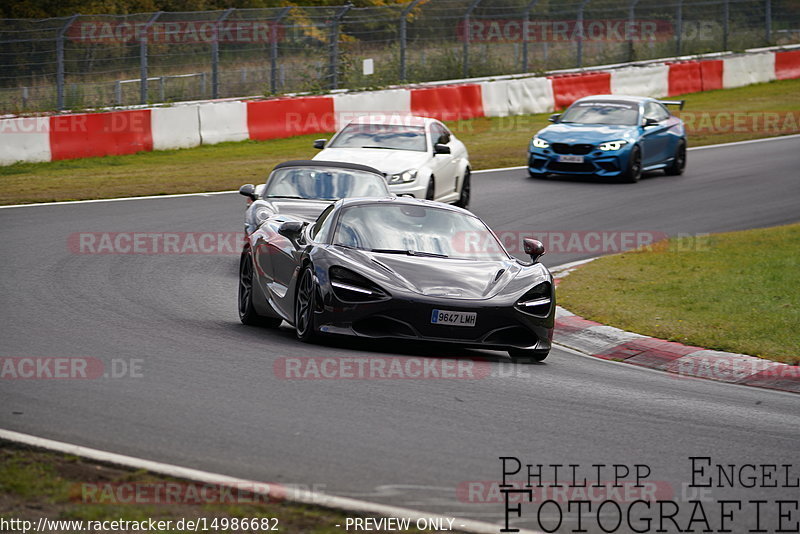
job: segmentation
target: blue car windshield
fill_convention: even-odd
[[[354,197],[381,197],[390,195],[384,178],[376,174],[360,170],[339,168],[309,167],[287,167],[275,171],[268,179],[264,193],[264,198],[286,198],[332,200]]]
[[[562,114],[559,120],[562,123],[596,124],[607,125],[616,125],[633,126],[637,124],[638,116],[638,105],[621,102],[579,102],[574,104]]]

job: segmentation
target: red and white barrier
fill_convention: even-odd
[[[22,161],[33,162],[133,153],[141,151],[184,148],[205,144],[252,139],[263,140],[332,132],[357,116],[365,114],[412,114],[450,120],[542,113],[564,108],[579,98],[595,94],[619,94],[660,97],[742,86],[779,79],[800,78],[800,50],[761,51],[718,58],[674,62],[661,65],[633,66],[569,74],[406,88],[325,96],[285,97],[266,100],[213,102],[150,109],[26,118],[0,119],[0,166]]]
[[[555,108],[559,109],[566,108],[578,99],[595,94],[607,94],[611,93],[611,74],[608,72],[591,72],[587,73],[581,73],[560,75],[551,77],[554,91]]]
[[[52,160],[72,159],[113,155],[121,155],[153,150],[153,144],[151,126],[151,109],[91,114],[79,114],[52,116],[50,122],[50,147]]]
[[[10,165],[20,161],[35,162],[45,162],[51,160],[50,140],[50,117],[29,117],[27,118],[16,118],[0,120],[0,165]]]
[[[615,94],[661,98],[669,95],[669,75],[670,67],[666,65],[654,65],[656,66],[633,67],[611,70],[611,93]]]
[[[744,86],[757,83],[761,83],[775,80],[775,54],[772,52],[738,55],[723,60],[724,64],[723,69],[723,88],[732,88]]]
[[[247,118],[247,105],[243,102],[218,102],[198,104],[200,135],[202,144],[213,144],[231,141],[241,141],[249,138]]]
[[[775,72],[777,80],[791,79],[800,78],[800,50],[796,50],[792,51],[775,52]]]
[[[386,114],[402,116],[411,115],[411,93],[406,89],[397,89],[395,90],[387,90],[334,95],[333,100],[335,119],[335,129],[340,128],[358,116],[369,115],[382,115]]]
[[[200,122],[199,110],[197,104],[171,107],[155,108],[151,110],[153,150],[165,150],[195,147],[201,145]]]

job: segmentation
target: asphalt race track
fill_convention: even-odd
[[[427,511],[494,522],[503,520],[502,503],[474,504],[455,493],[469,481],[498,481],[501,475],[500,456],[518,456],[525,464],[578,464],[581,473],[592,475],[592,464],[648,464],[652,480],[670,483],[676,502],[693,497],[680,486],[690,480],[689,456],[711,456],[714,464],[796,464],[800,437],[800,398],[794,395],[691,379],[590,359],[556,347],[544,365],[507,365],[504,354],[444,347],[394,346],[391,350],[374,343],[332,342],[320,345],[299,344],[288,327],[273,331],[240,325],[236,310],[238,254],[75,254],[67,242],[77,232],[240,232],[244,199],[235,193],[218,195],[0,209],[2,357],[87,357],[138,363],[142,375],[92,380],[4,380],[0,382],[0,428],[110,451],[250,479],[305,485],[325,492]],[[670,234],[720,232],[800,221],[800,136],[786,139],[691,151],[684,177],[647,176],[637,185],[575,179],[531,180],[523,169],[474,174],[472,209],[498,231],[656,231]],[[488,357],[492,375],[474,380],[287,380],[276,377],[272,365],[281,356],[393,356]],[[797,489],[737,488],[712,489],[713,498],[752,499],[797,496]],[[547,254],[545,263],[551,266],[596,255],[585,250]],[[535,505],[526,503],[519,526],[537,527]],[[736,532],[754,524],[753,514],[735,519]],[[576,527],[577,515],[565,512],[563,532]],[[748,262],[747,242],[742,244],[741,262]]]

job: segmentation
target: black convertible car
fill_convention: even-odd
[[[540,242],[525,239],[525,249],[532,261],[523,262],[512,257],[482,220],[466,210],[432,201],[391,197],[342,199],[328,206],[313,223],[290,215],[268,217],[248,238],[240,258],[239,312],[242,323],[277,327],[283,319],[295,326],[298,338],[306,342],[323,333],[366,337],[439,341],[507,351],[512,359],[544,360],[550,350],[555,316],[555,299],[552,275],[537,259],[545,252]],[[481,248],[463,246],[464,236],[481,236]]]
[[[239,193],[247,197],[249,204],[245,214],[245,235],[254,232],[267,218],[288,214],[305,221],[313,222],[321,212],[333,202],[342,198],[357,197],[385,197],[390,195],[386,180],[381,172],[371,167],[352,163],[303,160],[295,160],[281,163],[275,166],[264,184],[257,186],[246,184],[239,189]]]

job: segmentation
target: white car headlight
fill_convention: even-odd
[[[396,184],[412,182],[416,179],[417,173],[417,169],[410,169],[401,173],[393,174],[389,176],[388,181],[389,184]]]
[[[623,146],[627,144],[627,141],[623,140],[614,140],[616,141],[611,141],[600,144],[598,148],[603,151],[615,151],[620,150]]]
[[[540,148],[542,149],[549,148],[550,144],[546,141],[538,137],[534,137],[532,140],[532,146],[536,148]]]

